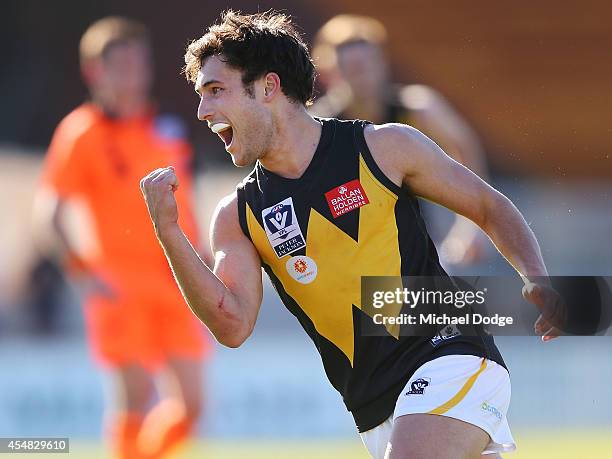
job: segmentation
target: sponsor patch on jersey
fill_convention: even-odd
[[[418,378],[410,383],[410,389],[404,395],[423,395],[426,388],[430,384],[431,380],[430,378]]]
[[[326,199],[334,219],[338,217],[354,210],[369,203],[368,199],[365,192],[358,179],[355,179],[332,189],[325,193]]]
[[[435,346],[444,341],[455,337],[461,335],[461,333],[457,326],[453,324],[449,324],[449,325],[445,327],[436,335],[431,339],[431,343]]]
[[[292,199],[293,198],[289,197],[273,206],[267,208],[262,211],[262,218],[267,237],[278,258],[292,253],[306,246],[306,243],[298,223]]]
[[[286,263],[286,268],[291,277],[301,284],[308,284],[315,280],[317,276],[318,270],[316,262],[312,258],[305,256],[295,256],[288,259]]]

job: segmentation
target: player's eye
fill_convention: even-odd
[[[211,89],[211,93],[214,95],[218,95],[218,93],[222,91],[222,88],[218,87],[212,87]]]

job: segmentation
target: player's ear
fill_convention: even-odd
[[[281,85],[280,78],[276,72],[270,72],[266,74],[263,81],[264,101],[269,101],[273,99],[281,90]]]

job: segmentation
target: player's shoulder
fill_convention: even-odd
[[[213,213],[211,225],[211,238],[213,241],[227,240],[225,241],[235,240],[237,236],[241,238],[243,234],[240,225],[238,207],[238,201],[237,192],[235,191],[220,199]]]
[[[383,124],[369,124],[364,127],[364,136],[370,150],[383,151],[397,151],[417,145],[421,141],[422,133],[417,129],[409,125],[401,123],[385,123]]]
[[[235,218],[237,221],[238,211],[237,204],[238,200],[236,191],[233,192],[223,197],[218,203],[214,211],[213,221],[217,223],[226,224]]]
[[[427,138],[417,128],[401,123],[387,123],[378,125],[371,124],[365,127],[364,135],[369,151],[377,165],[391,181],[398,185],[403,181],[406,174],[413,170],[418,163],[420,158],[426,150]]]
[[[74,142],[84,137],[97,128],[101,120],[102,115],[98,111],[92,104],[86,103],[77,107],[64,117],[58,125],[55,132],[55,137],[58,137],[67,142]]]
[[[88,156],[90,157],[92,152],[90,139],[92,138],[102,117],[91,104],[84,104],[76,108],[63,118],[54,131],[49,148],[47,158],[50,163],[67,161],[70,158]]]
[[[233,192],[223,197],[219,202],[217,206],[218,209],[220,209],[224,210],[229,208],[235,206],[235,205],[237,201],[237,195],[236,191],[233,191]]]

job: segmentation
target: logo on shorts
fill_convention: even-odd
[[[487,412],[491,414],[496,417],[500,422],[503,418],[503,414],[496,408],[485,401],[485,402],[482,403],[481,408],[482,410]]]
[[[429,386],[430,382],[430,378],[419,378],[411,382],[410,389],[405,395],[423,395],[425,388]]]
[[[262,218],[267,237],[278,258],[281,258],[306,246],[306,243],[298,223],[293,202],[291,197],[290,197],[272,206],[267,208],[262,211]]]
[[[325,193],[325,196],[333,217],[336,218],[369,203],[368,199],[363,188],[358,179],[355,179],[337,187]]]

